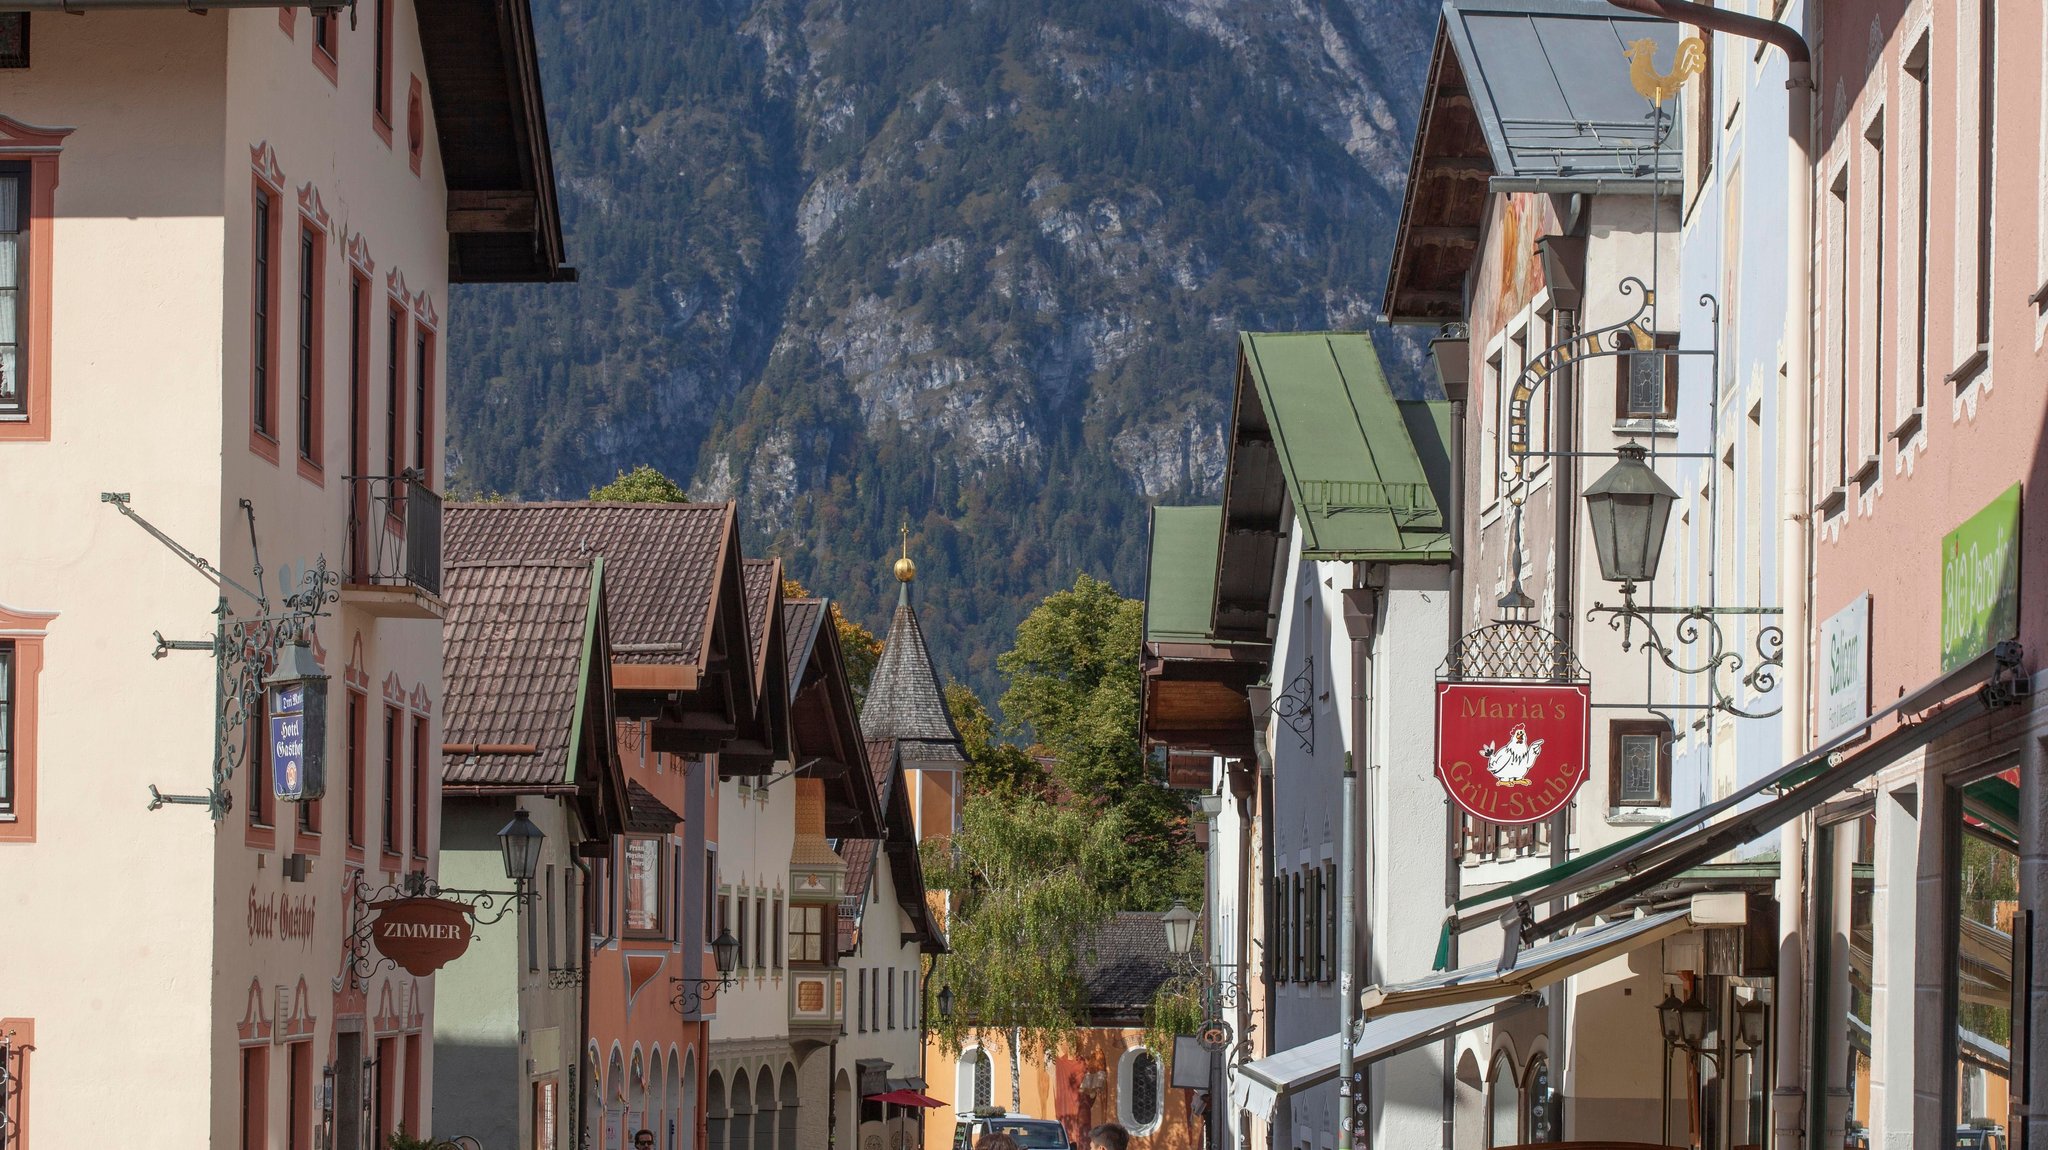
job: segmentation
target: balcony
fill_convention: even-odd
[[[442,619],[446,609],[440,597],[442,561],[442,497],[427,487],[420,472],[410,469],[397,476],[349,477],[350,512],[344,555],[342,602],[380,618]]]

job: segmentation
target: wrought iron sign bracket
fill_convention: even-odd
[[[1314,655],[1310,654],[1304,658],[1302,670],[1290,680],[1285,690],[1275,695],[1267,710],[1281,719],[1300,741],[1303,751],[1310,754],[1314,753],[1314,722],[1313,707],[1315,695]]]
[[[1705,676],[1711,700],[1709,708],[1743,718],[1766,718],[1780,713],[1782,703],[1768,710],[1748,710],[1738,705],[1733,689],[1724,686],[1724,676],[1762,696],[1775,692],[1784,657],[1784,629],[1773,622],[1760,627],[1754,640],[1754,650],[1746,653],[1731,643],[1720,620],[1732,617],[1775,617],[1784,614],[1780,607],[1657,606],[1637,604],[1635,583],[1622,584],[1622,605],[1610,606],[1597,602],[1587,611],[1588,622],[1604,618],[1611,629],[1620,632],[1625,653],[1640,644],[1670,670],[1684,676]],[[1667,636],[1660,620],[1673,620]],[[1687,662],[1687,651],[1701,661]]]
[[[351,922],[343,941],[345,974],[332,980],[335,992],[341,991],[348,975],[360,985],[382,970],[397,966],[396,960],[374,950],[372,939],[375,919],[370,910],[378,904],[396,899],[421,898],[439,899],[462,907],[474,926],[487,926],[499,922],[516,907],[533,903],[539,895],[536,890],[524,888],[508,891],[444,888],[420,869],[405,873],[398,882],[374,886],[357,878],[349,894]]]
[[[734,985],[737,980],[732,974],[715,978],[697,978],[673,977],[669,980],[678,987],[671,999],[671,1006],[678,1014],[686,1016],[701,1009],[716,998],[719,992]]]

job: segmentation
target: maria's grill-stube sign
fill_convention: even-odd
[[[1563,809],[1586,778],[1590,727],[1589,693],[1586,684],[1540,684],[1466,681],[1438,684],[1437,775],[1454,803],[1473,816],[1496,823],[1523,824],[1544,820]]]

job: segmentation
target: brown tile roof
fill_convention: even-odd
[[[884,650],[872,675],[861,713],[861,725],[868,738],[893,738],[904,741],[906,759],[962,761],[961,739],[945,706],[940,682],[906,583],[884,644]]]
[[[677,663],[702,666],[721,562],[733,534],[736,512],[733,504],[475,503],[447,505],[444,522],[444,552],[449,563],[489,559],[584,559],[603,554],[614,659],[622,663]]]
[[[870,739],[866,740],[866,756],[872,781],[879,799],[881,809],[886,812],[891,801],[897,748],[895,739]]]
[[[789,692],[793,700],[801,685],[806,664],[811,654],[821,623],[827,615],[825,599],[785,599],[783,609]]]
[[[871,839],[840,839],[835,847],[846,865],[845,892],[838,906],[838,927],[841,953],[850,952],[858,943],[858,936],[868,902],[880,843]]]
[[[630,832],[648,834],[665,834],[673,831],[682,820],[682,816],[667,806],[649,790],[636,780],[628,780],[627,787],[628,811],[625,828]]]
[[[748,640],[757,680],[763,678],[762,660],[766,657],[771,623],[770,606],[775,600],[780,581],[780,562],[776,559],[750,559],[743,560],[742,571],[748,629]]]
[[[572,783],[570,743],[583,667],[586,626],[594,594],[591,558],[497,562],[450,562],[445,566],[442,591],[448,605],[443,631],[445,690],[443,740],[448,745],[533,746],[536,753],[484,753],[453,751],[445,755],[444,782],[457,786],[548,787]]]

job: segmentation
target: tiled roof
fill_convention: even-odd
[[[785,599],[783,609],[788,680],[790,696],[793,700],[801,684],[806,663],[809,658],[821,623],[827,615],[827,600],[813,598],[809,599]]]
[[[443,741],[449,744],[536,747],[536,753],[451,753],[445,756],[444,782],[454,786],[557,787],[573,782],[570,742],[578,702],[586,635],[594,591],[592,559],[493,562],[448,562],[444,570],[443,593],[448,605],[443,631],[445,690]]]
[[[733,528],[735,509],[729,504],[521,503],[448,504],[444,522],[444,551],[449,563],[489,559],[588,559],[595,555],[605,556],[608,612],[616,662],[701,665],[722,556]]]
[[[682,820],[682,816],[669,807],[637,780],[629,780],[627,784],[628,812],[625,828],[630,832],[649,834],[665,834],[673,831]]]
[[[846,865],[844,893],[838,907],[838,924],[841,953],[849,952],[856,946],[865,908],[868,904],[880,842],[872,839],[843,839],[838,841],[836,849]]]
[[[757,673],[761,670],[760,663],[768,644],[769,632],[769,604],[773,602],[780,576],[780,561],[773,559],[746,559],[743,563],[743,580],[749,636],[749,647]]]
[[[1097,930],[1088,944],[1084,946],[1079,965],[1091,1009],[1102,1011],[1123,1011],[1148,1007],[1158,989],[1177,973],[1175,959],[1167,947],[1160,913],[1123,911],[1117,913]]]
[[[870,739],[866,740],[866,755],[870,773],[882,810],[887,811],[891,799],[892,781],[894,776],[893,769],[897,749],[895,739]]]
[[[945,706],[940,682],[906,586],[885,640],[884,649],[870,681],[861,716],[862,731],[871,739],[892,738],[905,742],[905,758],[963,760],[960,737]]]

